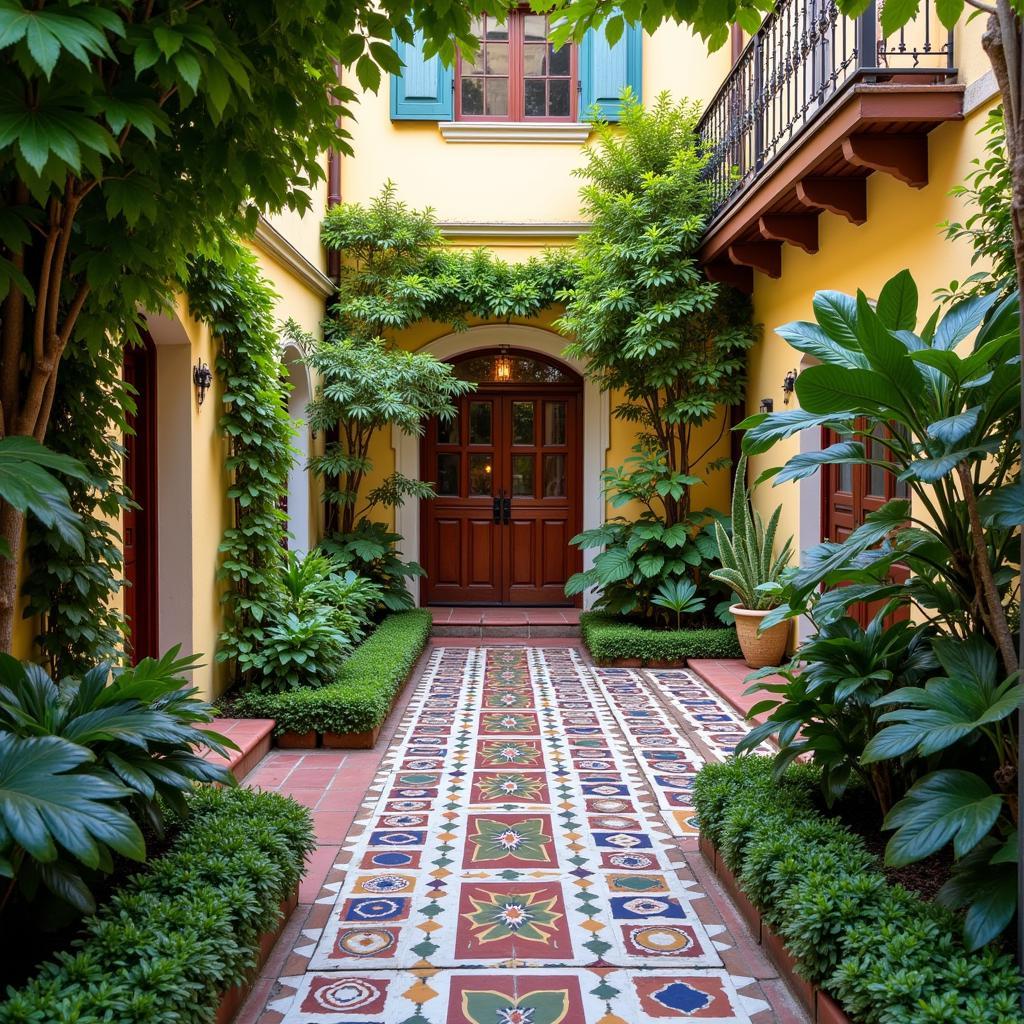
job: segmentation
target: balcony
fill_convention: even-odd
[[[962,118],[963,86],[956,84],[953,36],[943,28],[927,0],[917,18],[896,35],[881,39],[875,1],[856,19],[841,14],[834,0],[781,0],[743,51],[697,127],[712,156],[706,171],[714,188],[715,207],[700,255],[709,277],[750,291],[755,269],[772,277],[781,276],[781,246],[786,243],[817,252],[817,217],[826,209],[859,224],[868,219],[866,179],[874,170],[892,174],[912,187],[923,188],[928,178],[927,135],[941,123]]]

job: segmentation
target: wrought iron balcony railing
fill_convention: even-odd
[[[714,186],[716,220],[851,87],[858,83],[944,81],[955,77],[953,36],[939,22],[930,0],[926,0],[918,17],[897,34],[883,39],[878,28],[879,7],[874,0],[860,17],[850,18],[840,12],[835,0],[781,0],[746,46],[706,110],[697,130],[713,154],[706,170]]]

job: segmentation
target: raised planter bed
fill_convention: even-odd
[[[247,974],[246,981],[227,990],[222,996],[215,1018],[215,1024],[230,1024],[241,1008],[252,989],[275,944],[283,932],[292,913],[298,905],[298,883],[289,897],[281,901],[279,922],[275,928],[264,932],[261,936],[256,962]]]
[[[598,665],[610,667],[684,668],[689,658],[735,658],[740,654],[735,629],[731,627],[673,630],[652,629],[623,619],[596,612],[584,612],[580,619],[581,637],[591,656]]]
[[[327,731],[321,735],[322,746],[329,749],[372,749],[376,743],[382,727],[378,725],[371,729],[356,733],[338,733]]]
[[[851,1024],[850,1020],[837,1003],[817,986],[811,984],[796,972],[793,959],[784,944],[747,896],[709,838],[702,833],[699,842],[701,854],[731,897],[754,938],[762,947],[767,957],[775,967],[791,992],[815,1024]]]
[[[285,749],[315,749],[318,744],[318,734],[314,731],[310,730],[302,733],[289,730],[274,735],[274,746]]]
[[[429,612],[419,609],[391,615],[355,650],[341,668],[336,681],[320,687],[296,689],[280,693],[244,693],[232,705],[234,713],[247,717],[262,717],[274,719],[277,746],[313,750],[318,744],[345,749],[366,749],[373,746],[392,707],[409,679],[430,635],[431,619]]]

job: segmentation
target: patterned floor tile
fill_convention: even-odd
[[[720,954],[731,941],[687,867],[680,843],[697,832],[689,791],[708,750],[718,757],[743,729],[688,673],[649,673],[589,667],[574,648],[496,647],[435,649],[344,851],[345,873],[335,872],[320,900],[324,927],[303,932],[306,974],[279,978],[279,991],[269,1006],[289,1022],[404,1024],[631,1024],[678,1019],[739,1024],[767,1007],[755,982],[727,974]]]

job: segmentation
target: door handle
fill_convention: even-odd
[[[505,525],[508,525],[510,521],[511,507],[511,496],[503,496],[502,500],[503,514],[503,521]]]
[[[502,519],[502,498],[497,494],[493,499],[492,509],[493,521],[494,525],[501,525]]]

